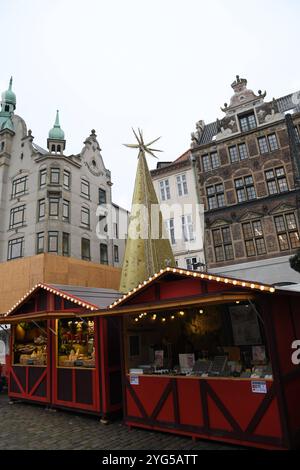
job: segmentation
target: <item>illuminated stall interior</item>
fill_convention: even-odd
[[[57,322],[57,329],[58,367],[78,367],[95,368],[95,354],[94,319],[88,319],[80,320],[76,319],[59,319]]]
[[[47,323],[46,321],[32,322],[25,322],[25,321],[17,324],[13,330],[14,334],[13,349],[13,356],[12,361],[13,365],[46,366],[48,358],[47,354],[48,344]]]

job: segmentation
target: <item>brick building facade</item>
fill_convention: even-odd
[[[290,269],[288,259],[300,246],[299,230],[300,182],[300,116],[299,95],[295,93],[267,102],[265,98],[266,94],[259,91],[257,95],[247,88],[247,80],[237,77],[232,86],[234,92],[229,105],[225,104],[222,110],[225,114],[222,119],[206,125],[201,120],[196,124],[196,131],[192,135],[191,151],[196,163],[200,201],[205,205],[205,256],[208,269],[247,278],[257,278],[257,268],[268,266],[269,273],[260,280],[272,282],[287,281],[300,283],[300,276]]]

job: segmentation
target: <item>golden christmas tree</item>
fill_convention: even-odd
[[[135,136],[137,140],[137,144],[125,144],[127,147],[139,149],[137,170],[132,203],[132,208],[128,230],[128,236],[122,270],[120,285],[120,291],[126,293],[161,269],[167,266],[175,266],[175,262],[171,246],[169,240],[166,236],[161,212],[159,208],[159,203],[156,195],[146,159],[146,153],[156,158],[154,152],[159,152],[160,150],[152,149],[150,146],[160,139],[158,138],[145,145],[142,132],[139,128],[138,134],[133,130]]]

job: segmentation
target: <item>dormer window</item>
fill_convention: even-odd
[[[9,112],[9,105],[5,105],[5,112]]]
[[[249,113],[241,116],[239,116],[239,120],[241,132],[246,132],[251,130],[257,127],[256,119],[254,113]]]

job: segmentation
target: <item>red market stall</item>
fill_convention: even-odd
[[[104,417],[120,410],[122,400],[119,331],[119,321],[114,318],[94,318],[95,311],[105,307],[120,295],[116,291],[109,289],[89,288],[83,287],[39,284],[26,295],[1,319],[1,323],[12,323],[11,344],[11,358],[8,370],[9,397],[13,400],[18,399],[42,403],[53,406],[88,412]]]
[[[124,421],[128,426],[175,433],[189,436],[269,449],[286,449],[298,447],[300,439],[300,367],[291,361],[293,340],[300,339],[300,328],[299,293],[270,286],[181,269],[165,268],[110,305],[108,312],[97,312],[104,318],[118,317],[122,323]]]

